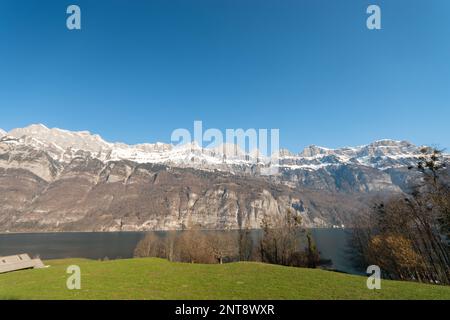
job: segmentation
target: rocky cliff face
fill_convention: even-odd
[[[305,225],[327,225],[321,214],[325,213],[326,204],[322,213],[317,207],[309,211],[305,205],[309,200],[299,192],[282,185],[275,184],[261,178],[237,176],[226,173],[201,171],[193,169],[175,168],[151,164],[140,164],[125,161],[104,163],[100,160],[89,157],[77,157],[67,164],[57,166],[44,155],[31,161],[24,156],[31,151],[27,149],[22,156],[22,168],[18,168],[16,160],[14,165],[2,162],[0,172],[0,231],[99,231],[164,230],[185,229],[195,226],[212,229],[236,229],[240,227],[258,228],[264,215],[277,215],[291,208],[304,217]]]
[[[167,230],[186,229],[195,226],[211,229],[259,228],[264,215],[278,215],[289,209],[302,216],[306,226],[330,226],[347,224],[354,215],[366,210],[373,195],[403,192],[415,178],[405,167],[417,158],[417,147],[406,142],[380,141],[367,146],[334,150],[311,146],[298,155],[285,151],[281,154],[280,175],[266,177],[258,175],[258,167],[251,163],[234,159],[218,162],[215,152],[190,147],[182,150],[163,144],[147,144],[132,146],[105,142],[98,136],[83,132],[78,133],[36,125],[26,128],[13,130],[0,138],[0,232],[13,231],[100,231]]]

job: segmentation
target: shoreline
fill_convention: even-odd
[[[140,233],[163,232],[175,232],[190,231],[192,230],[156,230],[134,231],[51,231],[19,232],[0,232],[0,236],[5,235],[16,235],[37,234],[79,234],[88,234],[101,233],[105,234],[120,233]],[[318,228],[303,228],[306,230],[351,230],[348,228],[316,227]],[[240,229],[230,229],[226,230],[222,229],[201,229],[201,231],[240,231]],[[258,231],[263,229],[249,229],[249,231]]]

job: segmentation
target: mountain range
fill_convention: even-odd
[[[213,149],[202,148],[193,143],[178,147],[162,143],[129,145],[122,143],[111,143],[87,131],[75,132],[37,124],[7,132],[0,130],[0,232],[53,231],[112,231],[179,230],[198,226],[209,229],[259,228],[264,215],[278,215],[289,208],[301,215],[306,226],[315,227],[342,227],[350,224],[353,217],[369,208],[371,199],[405,192],[418,177],[409,167],[417,162],[421,148],[406,141],[382,140],[363,146],[331,149],[311,145],[298,153],[282,150],[279,157],[278,174],[270,176],[261,175],[261,169],[266,165],[257,161],[255,154],[247,154],[236,146],[226,145]]]

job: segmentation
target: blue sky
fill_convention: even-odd
[[[370,0],[163,0],[135,1],[101,0],[43,1],[1,0],[0,5],[0,127],[7,130],[36,123],[73,130],[87,130],[100,134],[107,140],[131,143],[160,141],[169,142],[172,131],[177,128],[192,129],[194,120],[202,120],[205,128],[280,128],[281,146],[297,152],[309,143],[331,147],[363,144],[382,138],[405,139],[418,144],[432,144],[448,148],[450,144],[450,0],[400,0],[392,1]],[[371,31],[366,28],[366,9],[369,4],[379,4],[382,10],[382,31]],[[82,31],[69,31],[66,27],[66,7],[71,4],[80,5],[82,13]]]

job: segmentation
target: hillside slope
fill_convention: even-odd
[[[450,287],[437,286],[406,282],[383,281],[381,291],[369,291],[366,286],[366,278],[320,270],[294,268],[254,263],[238,263],[222,265],[201,265],[174,263],[163,260],[150,258],[112,261],[69,260],[47,261],[52,267],[46,269],[25,271],[0,275],[0,299],[137,299],[141,300],[180,299],[220,300],[247,299],[251,300],[260,299],[290,300],[297,299],[450,299]],[[66,287],[66,268],[73,263],[80,266],[82,275],[81,290],[69,291]]]

